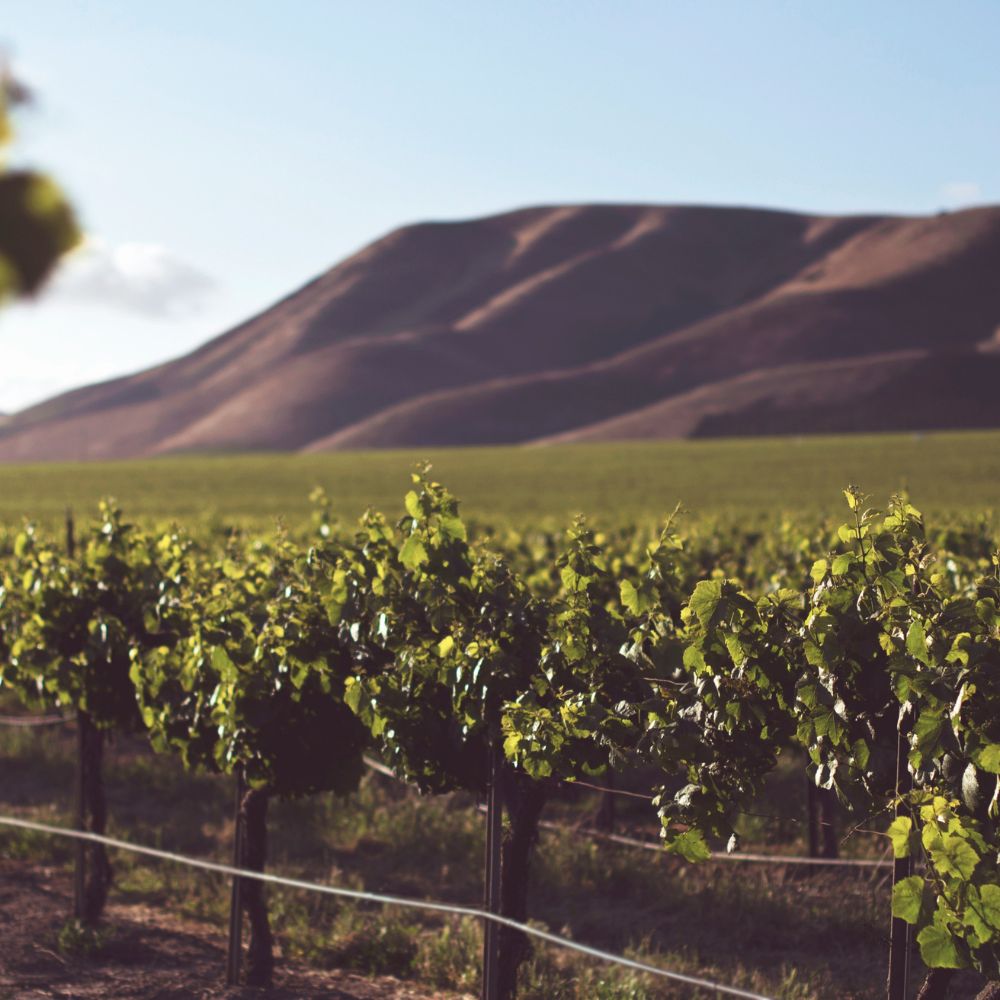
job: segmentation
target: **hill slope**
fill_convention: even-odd
[[[748,209],[618,205],[533,208],[466,222],[415,225],[388,234],[261,314],[183,358],[134,375],[67,393],[10,417],[0,428],[0,461],[125,457],[191,450],[298,450],[823,431],[1000,427],[1000,207],[926,217],[821,217]]]

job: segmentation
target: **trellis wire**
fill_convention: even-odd
[[[857,859],[837,858],[831,859],[739,852],[725,853],[713,853],[709,861],[728,861],[812,866],[817,867],[852,867],[877,868],[892,865],[891,859]],[[586,829],[575,830],[589,837],[630,847],[663,853],[663,845],[654,841],[647,841],[602,831]],[[363,759],[367,767],[375,772],[405,784],[389,767],[366,755]],[[561,824],[543,820],[538,823],[541,828],[554,831],[565,832],[571,829]],[[486,807],[480,806],[481,812]]]
[[[0,715],[0,726],[32,728],[38,727],[71,723],[75,721],[71,718],[63,716],[33,716],[29,715],[17,716]]]
[[[714,853],[710,860],[777,864],[786,865],[804,865],[818,867],[863,867],[876,868],[891,865],[889,860],[836,858],[829,859],[740,852]],[[630,837],[593,830],[581,830],[584,834],[590,837],[630,847],[661,852],[664,846],[654,841],[645,841]],[[64,717],[18,717],[0,716],[0,725],[27,726],[74,722]],[[369,769],[397,781],[401,781],[391,768],[366,755],[363,762]],[[566,827],[551,822],[541,821],[540,826],[547,829],[565,831]],[[586,785],[582,782],[566,782],[604,791],[600,786]],[[640,797],[639,793],[630,793]],[[26,722],[21,719],[33,720]]]
[[[636,792],[625,789],[611,788],[576,779],[557,779],[562,784],[568,787],[580,787],[606,794],[634,798],[650,802],[656,797],[649,793]],[[366,755],[363,760],[368,768],[395,780],[401,781],[392,769],[371,757]],[[801,819],[795,817],[765,814],[755,812],[743,811],[743,815],[783,822],[789,822],[797,824],[804,823]],[[740,857],[750,860],[758,860],[769,856],[763,855],[741,855]],[[811,859],[827,863],[835,859]],[[833,825],[820,820],[820,826]]]
[[[102,844],[110,847],[232,877],[252,879],[281,886],[387,905],[427,910],[491,921],[507,926],[544,941],[594,958],[645,973],[745,1000],[774,1000],[765,995],[668,970],[573,941],[531,925],[477,908],[312,883],[301,880],[194,858],[89,832],[74,830],[19,818],[0,815],[0,825]]]
[[[713,853],[709,861],[730,861],[771,863],[785,865],[807,865],[823,867],[833,866],[874,868],[892,865],[891,859],[846,859],[842,858],[828,859],[741,852],[729,853]],[[579,831],[592,838],[611,842],[634,848],[660,852],[664,851],[663,845],[654,841],[647,841],[597,830],[583,829]],[[540,821],[540,826],[547,829],[565,832],[568,828],[560,824],[548,821]]]

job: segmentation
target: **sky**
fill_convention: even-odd
[[[0,312],[0,411],[10,412],[70,387],[137,370],[187,351],[273,303],[372,240],[407,222],[485,215],[525,205],[600,201],[750,205],[829,213],[926,213],[1000,201],[1000,4],[999,0],[787,2],[775,0],[504,0],[365,0],[2,0],[1,44],[12,70],[37,92],[35,106],[19,113],[15,163],[46,168],[70,193],[88,237],[37,301]]]

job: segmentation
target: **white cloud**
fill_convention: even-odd
[[[181,259],[162,246],[150,243],[127,242],[114,245],[98,238],[88,238],[85,244],[67,259],[55,276],[45,296],[52,302],[96,304],[147,317],[174,318],[188,317],[203,311],[216,287],[214,279],[195,266]]]
[[[973,181],[952,181],[942,185],[941,196],[944,206],[951,208],[960,208],[981,202],[983,198],[983,192],[980,184]]]

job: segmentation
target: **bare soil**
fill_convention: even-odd
[[[390,977],[370,978],[343,971],[318,971],[280,960],[273,989],[229,988],[224,985],[226,939],[216,928],[140,904],[110,903],[105,916],[110,938],[96,957],[82,958],[60,954],[57,938],[71,911],[71,887],[64,870],[24,862],[0,861],[0,998],[61,998],[142,998],[146,1000],[181,1000],[185,998],[211,998],[215,1000],[328,998],[332,1000],[367,1000],[456,998],[456,994],[427,991]]]

